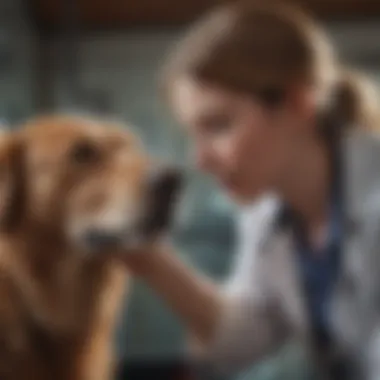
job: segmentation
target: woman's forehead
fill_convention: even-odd
[[[211,112],[217,112],[224,111],[244,99],[226,89],[210,85],[186,78],[180,78],[173,85],[173,91],[172,102],[175,112],[179,115],[181,119],[188,121]]]

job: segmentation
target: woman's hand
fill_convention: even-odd
[[[128,269],[133,275],[140,276],[148,275],[149,271],[153,270],[152,266],[155,260],[154,256],[158,255],[164,251],[168,252],[172,250],[169,244],[165,244],[161,241],[159,242],[153,242],[147,243],[130,248],[118,255],[118,259],[119,259],[126,265]]]
[[[171,308],[176,312],[186,325],[191,332],[202,342],[207,342],[212,339],[217,319],[221,313],[222,297],[217,287],[212,282],[196,273],[196,271],[186,265],[176,255],[173,248],[170,243],[161,240],[129,250],[118,256],[121,261],[127,266],[131,273],[141,278],[164,299]]]

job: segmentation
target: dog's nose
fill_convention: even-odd
[[[150,175],[148,189],[148,206],[145,224],[145,229],[147,233],[157,232],[166,228],[167,228],[171,221],[172,213],[176,198],[180,190],[183,180],[182,172],[179,168],[171,167],[167,167],[154,170]]]
[[[108,231],[100,229],[95,229],[95,228],[87,231],[84,235],[84,242],[86,246],[92,250],[100,250],[115,247],[122,243],[123,235],[120,233],[112,231]]]

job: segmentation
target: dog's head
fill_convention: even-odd
[[[71,246],[82,250],[95,252],[129,247],[160,232],[168,224],[173,198],[177,192],[180,181],[178,171],[166,168],[158,168],[147,155],[134,135],[126,129],[109,123],[78,117],[45,117],[30,122],[16,132],[7,133],[0,137],[0,224],[2,232],[10,234],[27,231],[38,236],[41,232],[50,233],[53,239],[62,239]]]

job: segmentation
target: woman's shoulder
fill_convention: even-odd
[[[373,201],[373,197],[380,193],[380,133],[375,131],[364,130],[356,130],[349,134],[344,145],[344,167],[345,189],[349,196],[348,199],[357,206],[367,204],[370,200]]]
[[[372,161],[373,158],[380,157],[380,130],[372,130],[368,129],[352,128],[343,138],[343,147],[346,158],[347,159],[357,160],[362,162],[367,161]]]

